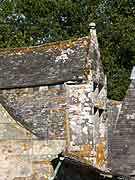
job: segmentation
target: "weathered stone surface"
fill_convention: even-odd
[[[120,112],[119,117],[113,130],[113,134],[111,144],[112,144],[111,148],[112,158],[111,164],[112,168],[113,171],[129,175],[130,174],[132,174],[135,169],[135,129],[134,131],[135,125],[135,111],[134,107],[135,101],[135,80],[132,80],[131,84],[127,92],[127,94],[123,102],[121,111]]]
[[[29,140],[1,140],[0,143],[0,155],[1,159],[0,168],[0,179],[7,180],[11,180],[15,178],[21,179],[26,178],[27,180],[35,176],[35,180],[40,180],[40,178],[47,177],[49,178],[52,174],[52,168],[50,164],[50,160],[57,157],[57,153],[58,155],[63,149],[65,145],[65,141],[59,140],[49,141]]]
[[[1,98],[2,99],[1,103],[7,110],[15,120],[22,124],[28,130],[41,139],[42,138],[47,139],[64,138],[64,124],[66,109],[66,93],[64,85],[60,85],[56,87],[55,86],[49,87],[48,86],[48,91],[47,89],[42,87],[42,89],[37,87],[33,88],[25,88],[12,90],[5,90],[0,92]]]
[[[13,119],[3,107],[0,103],[0,124],[12,123],[15,122]]]
[[[83,79],[84,74],[85,60],[86,58],[89,39],[88,37],[84,37],[86,38],[81,38],[74,41],[61,42],[30,48],[1,49],[0,52],[0,89],[9,88],[21,87],[40,86],[40,85],[57,84],[71,80],[78,80]]]
[[[92,115],[92,102],[91,98],[88,97],[88,93],[92,93],[91,92],[92,87],[88,84],[83,84],[85,85],[68,85],[66,86],[68,93],[68,114],[71,127],[72,135],[72,141],[73,141],[72,145],[79,145],[83,144],[88,143],[88,128],[90,115]],[[89,92],[88,90],[89,87]]]
[[[64,150],[66,143],[65,145],[65,140],[51,140],[47,141],[37,140],[33,140],[33,155],[32,159],[35,161],[50,160],[52,160],[54,158],[60,153]]]
[[[93,158],[94,159],[90,158],[94,165],[96,166],[96,156],[95,158],[96,150],[96,145],[99,144],[101,136],[105,141],[105,157],[107,154],[107,123],[105,115],[107,113],[105,112],[106,106],[106,93],[105,82],[102,91],[99,91],[99,90],[98,86],[96,90],[93,90],[93,83],[75,84],[69,84],[67,83],[66,85],[68,101],[67,102],[67,107],[68,112],[67,112],[69,120],[70,126],[71,135],[70,146],[70,150],[75,151],[79,151],[80,147],[84,145],[85,144],[90,145],[92,148],[92,152],[90,153]],[[96,106],[98,105],[96,103],[100,101],[104,105]],[[97,106],[97,111],[95,112],[94,113],[94,108]]]
[[[28,139],[36,139],[36,136],[30,133],[28,130],[24,129],[24,127],[13,119],[9,114],[4,108],[4,106],[3,108],[1,104],[0,106],[0,140],[15,140],[19,139],[17,140],[23,139],[27,140]]]
[[[5,179],[11,180],[13,178],[18,176],[22,177],[29,176],[32,172],[32,170],[31,161],[28,159],[27,158],[23,159],[21,157],[18,153],[19,153],[18,146],[17,148],[18,144],[16,141],[0,141],[0,147],[1,145],[0,152],[1,161],[0,166],[0,178]],[[23,142],[23,144],[28,144],[25,142]],[[25,149],[24,152],[25,154]]]
[[[104,77],[105,79],[104,75],[103,68],[100,58],[100,54],[99,47],[97,39],[96,30],[95,28],[91,29],[90,30],[90,42],[88,51],[88,55],[86,61],[86,70],[87,70],[91,69],[92,71],[92,81],[96,82],[98,84],[102,84],[103,86],[104,82]],[[88,79],[91,72],[91,70],[88,74]],[[91,80],[91,77],[90,78]]]
[[[35,174],[35,180],[45,180],[49,179],[52,175],[53,173],[53,169],[51,165],[52,164],[48,162],[50,161],[37,161],[33,162],[33,171],[34,173],[32,174]]]

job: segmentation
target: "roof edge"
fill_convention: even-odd
[[[52,48],[59,48],[61,49],[69,47],[69,48],[74,46],[74,42],[75,43],[78,41],[86,41],[84,40],[88,41],[89,40],[89,36],[83,36],[85,37],[73,38],[67,40],[61,41],[59,41],[53,42],[41,44],[42,45],[32,46],[24,47],[8,48],[0,48],[0,56],[3,55],[8,55],[16,53],[16,54],[19,53],[23,53],[32,52],[38,50],[36,51],[40,50],[43,51],[41,50]]]

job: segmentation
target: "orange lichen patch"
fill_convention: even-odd
[[[69,120],[66,115],[64,121],[64,126],[65,138],[67,142],[68,147],[69,145],[70,141],[69,143],[70,139],[70,131]]]
[[[42,161],[43,163],[43,164],[47,165],[51,165],[51,162],[47,160]]]
[[[85,157],[89,157],[91,155],[92,147],[90,144],[85,144],[81,146],[80,152],[80,156]]]
[[[86,87],[84,86],[86,85],[82,85],[80,88],[81,92],[83,90],[84,91]]]
[[[65,112],[65,109],[61,108],[56,108],[58,109],[52,109],[49,111],[54,112]]]
[[[52,49],[60,49],[69,48],[73,48],[78,41],[80,45],[85,47],[89,43],[85,43],[88,42],[89,38],[90,37],[84,37],[82,38],[75,38],[71,40],[63,41],[55,42],[51,43],[47,43],[42,45],[30,47],[14,48],[4,48],[0,49],[0,55],[7,55],[5,56],[14,55],[23,55],[24,53],[37,52],[44,52],[45,50]]]
[[[104,138],[100,138],[100,140],[99,144],[96,145],[96,164],[98,167],[102,167],[105,161],[105,149],[104,142]]]
[[[79,159],[81,159],[80,155],[80,151],[69,151],[71,152],[66,152],[65,155]]]
[[[71,151],[65,154],[71,157],[75,158],[85,163],[89,163],[88,164],[92,163],[91,158],[90,160],[91,156],[82,156],[85,154],[82,155],[80,151]],[[86,153],[85,155],[87,155]]]
[[[64,136],[66,141],[66,145],[65,150],[67,153],[69,151],[70,141],[70,130],[69,119],[67,117],[67,113],[64,120]]]
[[[63,103],[65,102],[65,98],[63,97],[55,97],[54,100],[55,101]]]
[[[45,160],[41,161],[34,161],[31,163],[36,164],[40,164],[51,165],[51,162],[48,160]]]
[[[23,143],[22,146],[23,150],[26,151],[30,149],[31,147],[31,145],[29,144]]]
[[[53,141],[54,140],[60,139],[61,135],[58,133],[54,133],[54,135],[52,137]]]
[[[53,168],[50,161],[46,160],[42,161],[34,161],[33,164],[33,172],[38,174],[39,176],[36,178],[34,179],[44,179],[49,180],[53,173]]]
[[[111,100],[112,105],[118,105],[123,103],[123,101],[121,101]]]
[[[90,164],[90,159],[92,155],[92,146],[89,144],[85,144],[81,146],[80,149],[80,150],[66,152],[66,155],[76,158],[86,163],[89,162]]]
[[[84,71],[85,76],[91,75],[92,73],[91,69],[87,68],[85,68]]]
[[[96,100],[98,101],[95,103],[95,106],[98,108],[102,108],[100,109],[104,108],[106,104],[105,105],[105,101],[100,100]]]

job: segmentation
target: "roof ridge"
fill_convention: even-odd
[[[40,49],[41,51],[43,47],[43,49],[56,48],[61,48],[61,49],[65,48],[69,46],[69,47],[73,47],[71,46],[74,45],[75,42],[83,40],[84,42],[84,40],[88,40],[89,38],[89,36],[83,36],[85,37],[73,38],[66,40],[62,41],[58,41],[47,43],[46,43],[39,45],[26,47],[22,47],[8,48],[0,48],[0,55],[6,54],[7,55],[11,53],[12,54],[14,52],[18,53],[21,52],[29,52]]]

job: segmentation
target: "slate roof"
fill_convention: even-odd
[[[134,170],[135,168],[135,86],[134,71],[135,70],[134,67],[131,75],[132,79],[132,80],[127,92],[127,94],[122,104],[122,106],[116,126],[113,132],[112,143],[111,141],[112,146],[111,150],[112,160],[111,164],[114,171],[118,171],[124,174],[135,174]]]
[[[38,86],[52,84],[57,84],[65,82],[71,80],[79,80],[84,78],[84,73],[85,63],[88,49],[89,37],[85,37],[75,40],[62,42],[52,43],[35,47],[26,48],[0,49],[0,89],[5,89],[10,88]]]
[[[66,94],[65,87],[61,85],[58,86],[60,87],[49,87],[48,89],[45,87],[24,88],[18,89],[13,89],[0,91],[0,102],[3,106],[14,119],[20,123],[28,130],[39,138],[42,139],[64,139],[64,122],[66,115]]]

